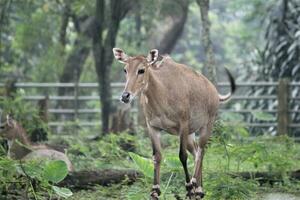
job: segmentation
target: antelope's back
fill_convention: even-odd
[[[195,71],[191,68],[185,65],[177,63],[170,58],[164,62],[164,64],[159,71],[158,69],[157,75],[163,83],[163,85],[167,87],[167,96],[172,99],[177,99],[178,104],[184,105],[186,109],[187,108],[191,110],[204,111],[210,112],[212,115],[217,109],[219,104],[219,100],[218,93],[215,86],[204,76],[200,73]]]

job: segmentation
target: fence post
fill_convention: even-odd
[[[289,80],[287,79],[280,79],[278,85],[278,91],[277,95],[278,103],[278,108],[277,126],[277,135],[281,135],[286,134],[288,133],[289,125],[289,105],[288,101],[289,97]]]
[[[78,105],[79,107],[78,100],[78,94],[79,90],[78,92],[79,86],[79,76],[78,71],[76,68],[74,71],[75,80],[74,85],[74,99],[75,97],[74,102],[74,120],[77,120],[78,118]]]
[[[46,123],[48,123],[48,117],[49,113],[48,112],[49,96],[50,95],[46,94],[44,99],[39,100],[37,104],[38,104],[39,116],[42,121]]]

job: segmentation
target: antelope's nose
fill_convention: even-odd
[[[128,103],[130,99],[130,93],[128,92],[124,92],[121,97],[121,101],[125,103]]]

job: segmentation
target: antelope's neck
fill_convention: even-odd
[[[32,145],[29,139],[28,138],[26,133],[24,129],[19,125],[17,125],[15,133],[15,139],[16,139],[21,143],[24,145],[30,146]]]
[[[142,93],[141,98],[141,103],[144,110],[144,113],[146,108],[147,112],[155,113],[159,113],[162,109],[162,105],[164,101],[163,97],[164,97],[165,92],[165,88],[159,78],[158,76],[157,78],[155,72],[151,70],[150,72],[149,70],[149,74],[147,86]],[[145,113],[146,115],[147,117],[147,113]]]
[[[28,138],[27,137],[25,130],[19,125],[17,125],[15,132],[14,139],[8,141],[9,148],[8,153],[9,157],[16,159],[21,159],[25,156],[32,151],[30,148],[32,145]]]

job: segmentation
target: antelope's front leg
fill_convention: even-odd
[[[149,125],[147,125],[148,129],[148,131],[152,144],[153,154],[154,172],[154,177],[153,186],[151,191],[150,196],[152,200],[158,200],[161,193],[160,188],[160,165],[162,158],[161,152],[160,137],[160,131],[154,128]]]

